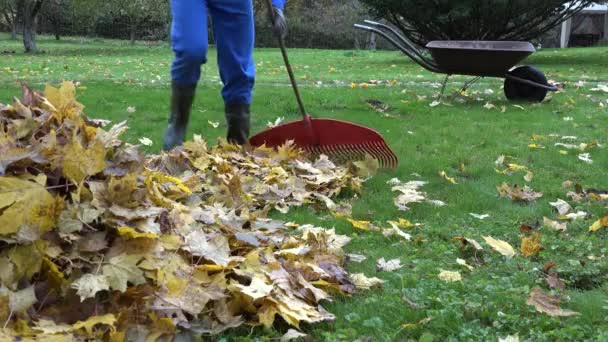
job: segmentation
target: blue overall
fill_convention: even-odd
[[[216,43],[220,76],[223,83],[222,96],[226,104],[235,103],[250,104],[255,78],[255,65],[253,59],[254,37],[253,0],[171,0],[171,7],[173,18],[171,29],[172,46],[175,56],[171,70],[172,80],[179,85],[190,86],[197,84],[201,74],[201,65],[207,62],[208,40],[207,23],[208,13],[211,18],[214,37]],[[273,5],[282,9],[286,0],[273,0]]]

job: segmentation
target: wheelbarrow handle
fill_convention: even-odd
[[[413,60],[418,64],[424,68],[432,72],[439,73],[444,73],[435,63],[434,61],[429,60],[421,55],[421,54],[417,49],[407,48],[402,45],[394,38],[390,36],[385,32],[379,29],[372,27],[358,24],[354,24],[354,27],[376,33],[387,39],[390,43],[396,47],[402,52]]]
[[[549,91],[558,91],[559,89],[557,86],[549,83],[547,84],[543,84],[522,78],[506,73],[505,78],[509,79],[535,87],[547,89]]]
[[[422,59],[428,62],[433,62],[426,59],[415,45],[408,39],[392,27],[381,23],[369,20],[364,20],[365,23],[387,30],[392,33],[394,37],[395,37],[409,48],[413,52]]]

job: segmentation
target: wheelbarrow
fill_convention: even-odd
[[[426,57],[414,44],[391,27],[387,25],[369,20],[364,20],[370,26],[355,24],[356,28],[376,33],[383,37],[422,67],[434,73],[447,74],[442,86],[440,96],[444,93],[447,82],[451,75],[463,75],[476,76],[462,87],[459,93],[463,91],[484,77],[491,77],[504,78],[504,93],[508,100],[515,101],[521,101],[542,102],[546,96],[548,91],[557,91],[558,87],[548,82],[545,75],[538,69],[532,66],[515,66],[536,51],[533,45],[529,42],[511,41],[432,41],[426,45],[432,58]]]

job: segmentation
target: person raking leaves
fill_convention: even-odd
[[[172,88],[170,117],[162,148],[167,151],[184,142],[191,109],[201,72],[200,68],[207,60],[208,42],[207,19],[210,15],[214,38],[217,49],[218,64],[223,87],[221,93],[224,101],[227,126],[227,141],[237,144],[245,144],[249,138],[250,118],[250,107],[255,78],[255,65],[253,60],[254,36],[253,0],[171,0],[172,21],[171,32],[172,47],[175,57],[171,68]],[[283,11],[285,0],[272,0],[275,20],[273,27],[275,33],[285,37],[287,30],[287,25]]]

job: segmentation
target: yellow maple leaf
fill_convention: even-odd
[[[346,219],[351,223],[353,227],[362,230],[371,230],[371,222],[369,221],[359,221],[348,218]]]
[[[102,325],[109,326],[111,331],[115,330],[116,317],[112,314],[107,314],[100,316],[93,316],[89,318],[85,321],[78,321],[72,325],[73,329],[76,330],[84,329],[89,336],[93,334],[93,328],[97,325]]]
[[[76,101],[75,96],[76,90],[75,86],[72,82],[66,81],[61,84],[59,88],[54,87],[50,85],[47,85],[44,92],[44,97],[51,103],[54,108],[53,115],[57,120],[59,122],[63,122],[64,118],[76,119],[79,118],[84,106]]]
[[[27,279],[31,279],[33,275],[39,272],[42,266],[43,254],[48,242],[37,240],[36,242],[26,245],[17,245],[11,248],[8,254],[8,258],[15,266],[15,272],[14,276],[16,281],[24,277]],[[4,282],[8,281],[3,279]]]
[[[160,172],[147,171],[147,176],[144,182],[148,191],[148,194],[151,200],[157,205],[165,207],[170,209],[179,204],[174,201],[188,197],[192,192],[184,183],[181,179],[164,174]]]
[[[171,318],[166,317],[160,318],[152,311],[148,316],[152,324],[152,328],[150,333],[147,338],[147,341],[157,341],[160,337],[164,335],[168,335],[172,336],[176,333],[176,328]]]
[[[158,235],[157,235],[153,233],[145,233],[139,232],[132,228],[127,226],[125,226],[117,228],[118,234],[128,239],[144,238],[151,239],[158,239]]]
[[[141,198],[137,198],[138,190],[138,175],[135,173],[131,173],[121,177],[112,177],[108,183],[106,200],[111,203],[127,208],[135,208],[141,204]]]
[[[440,177],[444,178],[445,180],[452,184],[458,184],[455,180],[455,178],[451,177],[448,176],[445,171],[442,171],[439,173]]]
[[[508,243],[504,241],[495,239],[489,236],[487,236],[483,238],[492,248],[501,254],[507,257],[507,258],[511,258],[516,255],[516,253],[512,246]]]
[[[608,227],[608,216],[604,216],[604,217],[599,220],[598,220],[591,225],[589,229],[590,232],[594,232],[598,231],[602,228]]]
[[[63,273],[59,269],[57,265],[51,260],[46,257],[43,260],[43,265],[50,283],[57,288],[60,288],[65,281],[65,277]]]
[[[521,247],[520,249],[523,257],[529,257],[537,255],[542,248],[540,244],[540,233],[536,233],[531,236],[523,237],[521,243]]]
[[[123,292],[127,291],[127,283],[130,283],[134,285],[144,284],[146,281],[142,270],[137,267],[137,263],[141,260],[142,257],[138,255],[130,255],[122,254],[108,260],[108,261],[102,268],[103,274],[106,278],[111,289]]]
[[[58,215],[62,208],[62,200],[56,200],[44,187],[37,183],[13,177],[0,177],[0,235],[8,235],[18,233],[22,227],[32,227],[40,233],[45,233],[52,229],[56,223]]]
[[[62,158],[61,165],[64,176],[72,181],[76,184],[80,184],[85,178],[96,174],[104,170],[106,166],[106,149],[101,141],[96,141],[87,148],[85,149],[80,143],[77,138],[73,138],[63,149],[61,154]]]
[[[407,219],[399,218],[397,222],[393,221],[388,221],[389,224],[393,224],[400,228],[411,228],[417,226]]]

